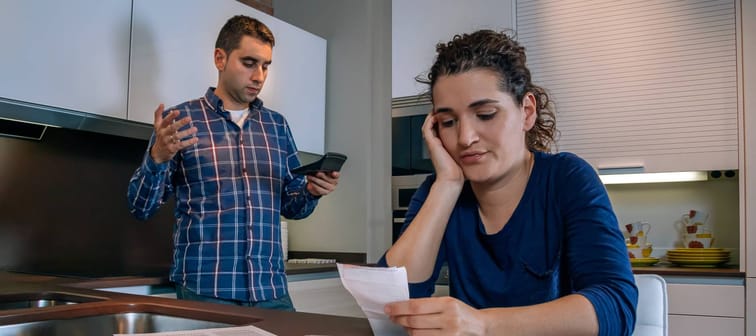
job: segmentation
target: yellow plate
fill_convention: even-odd
[[[668,251],[669,254],[684,255],[728,255],[731,253],[727,252],[684,252]]]
[[[681,253],[667,252],[667,255],[671,257],[692,258],[726,258],[730,256],[730,254],[728,253]]]
[[[689,252],[704,252],[702,253],[711,252],[727,252],[722,248],[676,248],[672,250],[669,251],[680,252],[684,252],[682,253]]]
[[[650,266],[655,264],[660,261],[659,260],[658,258],[648,257],[650,258],[630,258],[631,265],[634,266]]]
[[[718,263],[725,262],[729,261],[729,258],[706,259],[700,259],[678,258],[667,258],[668,261],[675,263]]]
[[[726,256],[722,257],[713,257],[693,256],[684,256],[686,257],[677,256],[667,255],[667,259],[671,259],[690,260],[726,260],[731,258]]]
[[[689,250],[683,250],[685,251],[677,250],[669,250],[668,253],[685,254],[728,254],[731,252],[729,251],[716,251],[698,250],[693,249]]]
[[[686,261],[678,260],[679,261],[672,260],[668,260],[673,263],[681,266],[694,267],[713,267],[721,265],[726,263],[728,261],[726,260],[709,261],[693,260],[684,260]]]
[[[667,255],[667,259],[691,260],[727,260],[731,258],[729,257],[714,257],[688,256],[684,257]]]

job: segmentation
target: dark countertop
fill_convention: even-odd
[[[54,293],[68,295],[88,296],[101,299],[101,301],[43,308],[33,308],[0,310],[0,325],[14,324],[40,320],[61,319],[126,312],[136,312],[153,313],[240,325],[252,324],[278,335],[296,335],[319,334],[336,336],[341,335],[373,335],[367,319],[307,313],[296,313],[172,299],[158,297],[127,294],[95,290],[97,288],[155,285],[168,285],[167,277],[148,277],[132,276],[101,278],[77,278],[7,272],[0,271],[0,301],[3,296],[38,293]],[[678,267],[667,264],[659,264],[654,266],[644,267],[632,267],[635,274],[651,273],[660,275],[722,277],[745,277],[737,266],[722,268],[690,268]],[[287,264],[288,275],[327,272],[336,271],[336,264]]]
[[[31,308],[0,310],[0,325],[16,324],[41,320],[66,319],[97,315],[130,312],[154,313],[238,325],[246,325],[251,324],[281,336],[314,334],[331,335],[373,335],[367,319],[307,313],[297,313],[174,299],[102,291],[91,289],[105,285],[121,286],[157,284],[164,282],[159,278],[124,277],[90,280],[5,272],[0,272],[0,299],[16,296],[15,300],[26,295],[37,295],[41,293],[70,296],[85,296],[99,300],[71,305],[63,305],[44,308]]]
[[[161,276],[124,276],[95,278],[41,275],[25,273],[7,272],[3,273],[0,270],[0,282],[10,279],[9,277],[23,281],[36,281],[60,283],[64,283],[70,286],[81,288],[103,288],[156,285],[169,285],[168,274]],[[295,275],[338,271],[335,263],[323,264],[312,264],[286,263],[286,275]]]
[[[311,264],[291,263],[287,263],[285,267],[287,275],[304,274],[311,273],[326,272],[337,271],[337,267],[335,263],[321,264]]]

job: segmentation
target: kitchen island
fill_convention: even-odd
[[[212,322],[232,326],[253,325],[278,335],[373,335],[367,319],[307,313],[278,311],[201,302],[188,301],[141,295],[136,295],[92,289],[87,287],[106,285],[118,286],[141,285],[163,281],[159,279],[147,279],[136,277],[129,277],[89,280],[6,272],[1,272],[0,277],[0,303],[34,300],[41,301],[62,301],[79,302],[74,304],[55,305],[41,308],[19,308],[6,304],[10,309],[0,310],[0,335],[3,335],[3,326],[50,320],[66,320],[127,313],[138,313]],[[127,330],[114,330],[118,332],[130,332]]]

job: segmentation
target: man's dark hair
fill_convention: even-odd
[[[240,42],[243,36],[250,36],[270,45],[272,48],[275,44],[275,39],[270,29],[264,24],[258,20],[244,15],[238,15],[231,18],[225,23],[220,32],[216,41],[215,48],[219,48],[223,50],[228,54],[233,50],[239,47]]]

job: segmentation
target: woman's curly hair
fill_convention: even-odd
[[[529,150],[549,152],[555,142],[555,138],[558,134],[555,118],[555,107],[544,89],[532,83],[530,72],[526,65],[525,48],[504,33],[490,30],[480,30],[469,34],[455,35],[452,40],[446,43],[440,43],[436,45],[437,57],[426,78],[418,77],[416,81],[430,85],[429,93],[432,98],[432,90],[438,78],[442,76],[458,74],[474,69],[480,68],[489,69],[500,75],[500,89],[511,94],[517,104],[521,105],[525,95],[530,92],[535,96],[537,116],[533,128],[526,133],[526,142]]]

